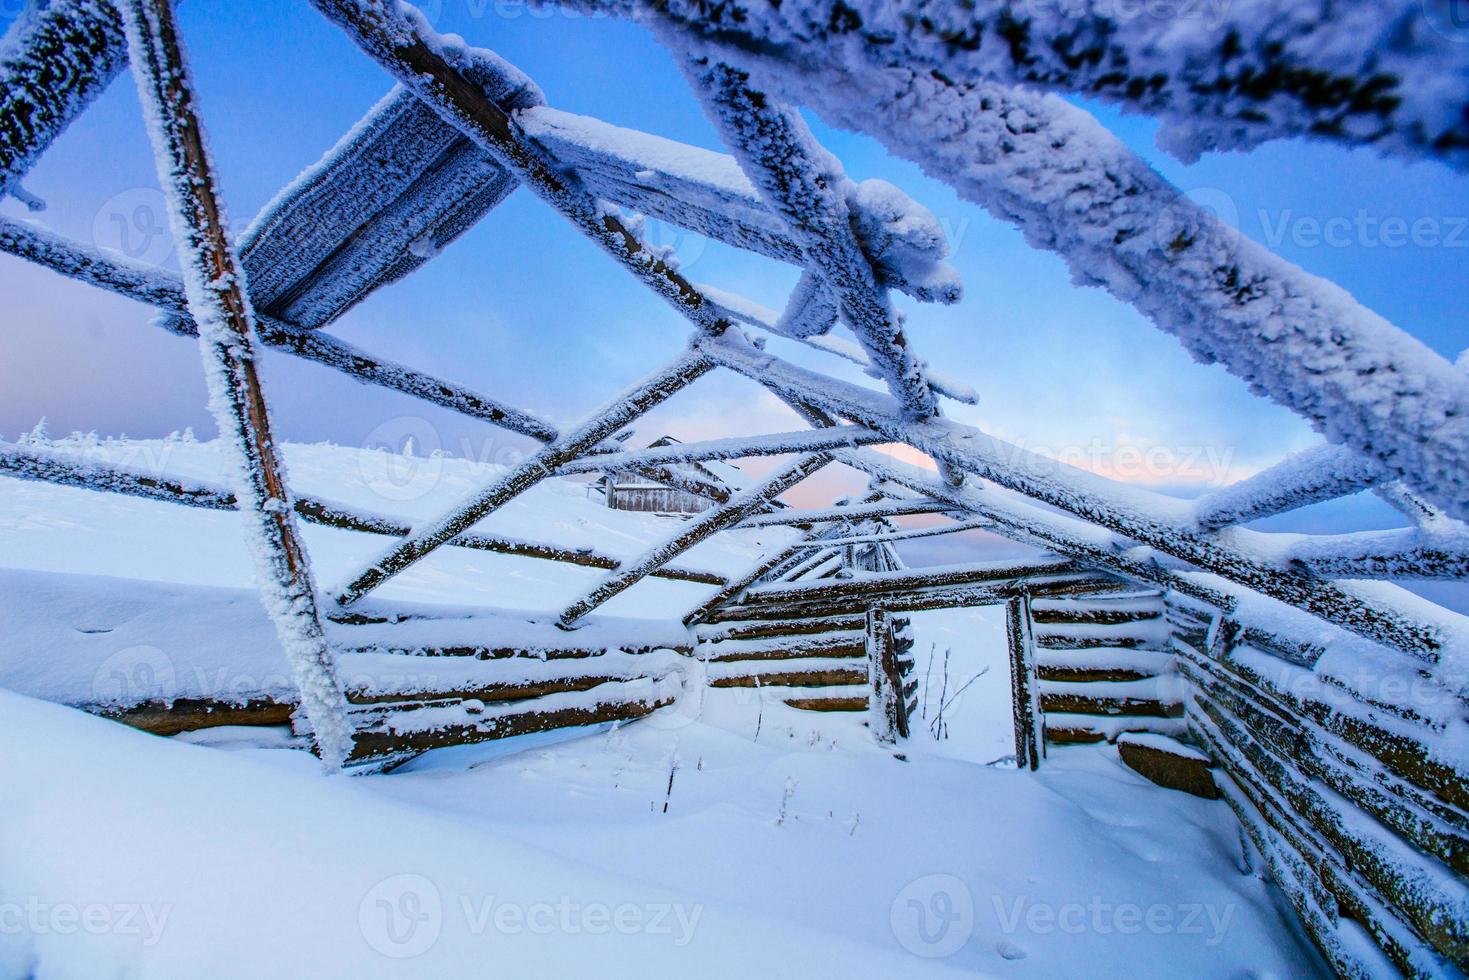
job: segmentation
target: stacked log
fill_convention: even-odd
[[[1409,977],[1454,976],[1469,968],[1469,784],[1461,755],[1452,750],[1454,735],[1465,724],[1454,710],[1440,716],[1397,698],[1388,711],[1372,695],[1330,678],[1329,664],[1313,669],[1291,663],[1301,651],[1283,648],[1256,633],[1170,606],[1177,666],[1190,687],[1186,721],[1191,736],[1209,752],[1218,769],[1216,782],[1265,866],[1335,970],[1343,976],[1382,975],[1393,970]]]
[[[1154,592],[1111,597],[1036,598],[1030,605],[1031,630],[1034,637],[1036,686],[1044,724],[1044,739],[1049,744],[1080,744],[1113,741],[1126,732],[1182,733],[1184,708],[1168,648],[1169,630],[1162,598]]]
[[[800,618],[722,622],[697,627],[695,657],[705,661],[710,687],[771,689],[769,693],[793,707],[821,711],[866,711],[869,703],[869,679],[865,633],[865,613]],[[913,666],[911,624],[906,616],[890,616],[894,647],[907,703],[917,695],[911,676]]]

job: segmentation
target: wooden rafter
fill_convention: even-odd
[[[943,419],[905,420],[896,404],[875,392],[806,371],[753,347],[735,334],[697,340],[695,345],[723,365],[788,396],[820,403],[825,409],[886,434],[935,458],[1058,508],[1249,588],[1309,611],[1326,620],[1432,662],[1445,641],[1439,629],[1376,596],[1368,597],[1340,584],[1277,565],[1246,551],[1239,530],[1204,535],[1186,517],[1186,505],[1175,499],[1120,484],[999,440],[971,427]]]
[[[338,768],[353,750],[343,689],[317,613],[315,584],[297,530],[255,364],[252,312],[223,222],[213,175],[170,0],[127,0],[122,9],[132,65],[140,100],[153,124],[149,129],[159,176],[169,202],[169,217],[183,268],[188,307],[199,327],[201,348],[216,422],[230,452],[247,536],[264,604],[276,627],[301,694],[301,706],[325,765]]]
[[[584,454],[618,430],[705,374],[714,366],[705,356],[686,351],[655,373],[633,385],[573,429],[434,520],[414,529],[414,533],[383,553],[353,577],[338,595],[339,604],[348,605],[466,531],[481,519],[553,473],[563,464]]]

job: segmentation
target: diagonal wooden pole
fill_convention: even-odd
[[[696,380],[714,367],[711,361],[702,355],[686,351],[661,369],[627,389],[577,427],[434,520],[414,530],[413,534],[396,544],[355,575],[337,596],[340,604],[349,605],[389,579],[470,529],[474,524],[521,493],[555,473],[559,467],[589,451],[613,433]]]
[[[197,325],[213,413],[228,454],[262,599],[280,637],[301,694],[301,709],[312,730],[324,765],[339,769],[353,748],[343,689],[318,616],[314,584],[270,427],[267,406],[256,370],[252,312],[227,233],[172,7],[167,0],[127,0],[122,9],[131,62],[183,271],[188,307]]]

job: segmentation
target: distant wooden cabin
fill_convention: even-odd
[[[708,509],[715,503],[708,498],[652,482],[639,473],[622,471],[609,471],[601,477],[597,484],[604,494],[606,505],[613,509],[668,514],[691,515]],[[683,463],[672,468],[703,481],[713,483],[734,493],[753,485],[754,480],[737,466],[721,461]],[[665,435],[650,444],[648,449],[677,445],[681,440]]]

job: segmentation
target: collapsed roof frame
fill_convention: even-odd
[[[412,12],[369,0],[312,1],[403,86],[375,109],[368,135],[385,138],[412,111],[450,131],[446,146],[479,189],[467,213],[461,198],[438,200],[418,232],[437,248],[524,182],[697,327],[688,348],[569,432],[472,390],[368,355],[318,330],[371,290],[414,269],[433,252],[406,241],[394,264],[344,284],[343,241],[314,241],[257,310],[252,259],[270,253],[271,234],[291,247],[291,209],[330,189],[364,135],[348,138],[249,232],[239,261],[226,240],[168,0],[129,0],[119,13],[103,0],[57,0],[33,14],[26,39],[5,63],[7,102],[0,119],[0,190],[11,192],[42,150],[130,59],[152,126],[187,275],[183,278],[114,260],[20,222],[0,219],[0,249],[173,313],[163,326],[209,343],[208,370],[228,372],[236,407],[215,412],[250,476],[236,489],[166,486],[144,474],[70,464],[29,448],[5,447],[0,468],[19,475],[222,508],[242,502],[262,529],[262,586],[302,686],[304,711],[328,763],[345,759],[343,705],[304,562],[291,515],[402,538],[339,591],[345,606],[444,544],[575,562],[562,548],[468,533],[484,516],[547,476],[614,462],[662,483],[713,497],[718,489],[691,483],[671,465],[678,459],[797,453],[797,460],[750,490],[730,495],[643,556],[624,563],[601,555],[577,562],[607,569],[606,579],[561,612],[566,627],[647,574],[719,585],[685,620],[696,623],[790,560],[789,547],[731,580],[668,563],[708,535],[748,522],[763,503],[833,460],[1023,541],[1130,580],[1169,589],[1231,615],[1241,594],[1259,592],[1435,666],[1442,650],[1460,641],[1463,625],[1413,597],[1334,578],[1457,578],[1469,571],[1469,537],[1459,519],[1469,515],[1469,378],[1406,335],[1336,292],[1321,300],[1313,277],[1227,231],[1116,144],[1098,151],[1145,210],[1161,205],[1188,237],[1168,239],[1165,252],[1228,257],[1195,298],[1169,291],[1168,306],[1150,305],[1146,288],[1127,296],[1198,355],[1212,357],[1345,443],[1302,453],[1261,474],[1191,502],[1115,483],[941,417],[938,397],[973,400],[964,386],[932,374],[912,351],[887,291],[895,287],[923,301],[954,302],[959,292],[938,264],[912,277],[860,234],[848,180],[775,88],[811,65],[815,42],[788,66],[675,8],[582,4],[650,18],[662,39],[687,55],[684,67],[755,191],[742,195],[660,167],[598,157],[543,101],[533,83],[494,55],[449,45]],[[538,439],[545,448],[425,527],[292,496],[274,470],[267,412],[251,367],[255,341]],[[816,430],[685,445],[677,453],[627,452],[611,435],[717,366],[751,377],[794,407]],[[608,205],[610,201],[803,268],[786,313],[770,318],[749,302],[689,282]],[[1406,530],[1303,538],[1285,553],[1236,524],[1373,486],[1414,521]],[[1032,127],[1012,136],[1038,144],[1081,139],[1086,115],[983,80],[932,79],[973,112],[1027,111]],[[736,321],[861,363],[886,384],[888,396],[797,367],[749,342]],[[1231,289],[1234,303],[1288,316],[1298,343],[1263,353],[1259,320],[1231,319],[1219,296]],[[1055,229],[1041,241],[1077,264],[1093,255],[1081,226]],[[933,458],[940,477],[859,446],[901,441]],[[1041,205],[1022,201],[1015,175],[996,169],[997,191],[1024,225]],[[1152,259],[1122,240],[1103,255],[1137,273]],[[1341,384],[1350,372],[1390,374],[1387,387]],[[838,318],[860,342],[855,350],[826,335]],[[1191,267],[1164,263],[1154,268],[1168,284]],[[866,503],[816,517],[853,521]],[[878,120],[862,128],[903,143]],[[1314,361],[1325,349],[1346,349],[1345,359]],[[385,207],[419,204],[411,189]],[[305,310],[299,323],[275,315]],[[464,159],[466,140],[481,156]]]

